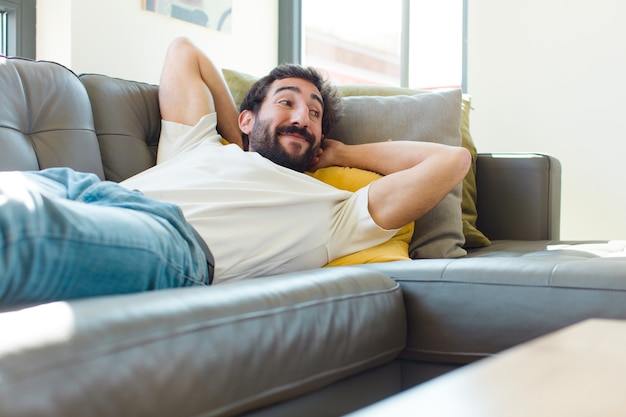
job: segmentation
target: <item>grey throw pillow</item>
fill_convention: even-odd
[[[332,128],[327,137],[340,140],[349,144],[369,143],[390,140],[402,140],[425,141],[457,146],[461,146],[462,95],[460,90],[447,90],[408,96],[360,96],[344,98],[345,114],[339,123]],[[463,248],[465,240],[463,232],[461,200],[462,196],[462,184],[461,183],[432,210],[426,215],[415,221],[415,229],[409,248],[409,256],[414,259],[423,258],[451,258],[464,256],[466,252]]]

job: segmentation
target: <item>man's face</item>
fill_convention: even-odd
[[[270,87],[257,115],[248,114],[250,123],[242,125],[242,130],[249,135],[249,151],[254,151],[280,165],[302,172],[309,168],[322,140],[322,123],[323,105],[320,92],[313,84],[305,80],[297,78],[287,78],[280,80],[276,80]]]

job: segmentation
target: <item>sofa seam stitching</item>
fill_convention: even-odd
[[[457,284],[472,286],[488,286],[505,287],[528,288],[546,288],[563,289],[587,291],[614,292],[626,292],[626,288],[621,289],[617,288],[584,287],[576,287],[569,285],[564,285],[554,284],[551,282],[547,282],[547,284],[542,285],[536,284],[526,285],[503,283],[496,283],[480,282],[476,283],[454,280],[448,280],[444,281],[440,280],[421,280],[417,281],[411,280],[404,280],[401,278],[392,278],[401,284],[404,283],[410,284],[411,283],[417,284],[426,283],[434,283]]]

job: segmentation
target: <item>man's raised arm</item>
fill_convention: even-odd
[[[233,99],[219,69],[201,50],[185,37],[178,37],[170,44],[164,61],[159,88],[159,100],[161,117],[165,120],[193,126],[206,114],[217,112],[218,126],[218,131],[223,138],[242,147],[242,138],[238,123],[238,112]]]
[[[399,228],[424,215],[438,204],[454,187],[462,181],[469,169],[472,157],[465,148],[424,142],[399,141],[395,142],[385,142],[357,145],[348,145],[329,139],[325,139],[320,161],[311,169],[334,165],[358,168],[377,172],[385,176],[370,185],[369,196],[369,210],[372,217],[379,226],[386,229]]]

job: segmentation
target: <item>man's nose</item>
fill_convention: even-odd
[[[310,121],[308,108],[305,106],[299,106],[294,108],[291,115],[292,119],[292,123],[301,127],[308,127],[309,121]]]

